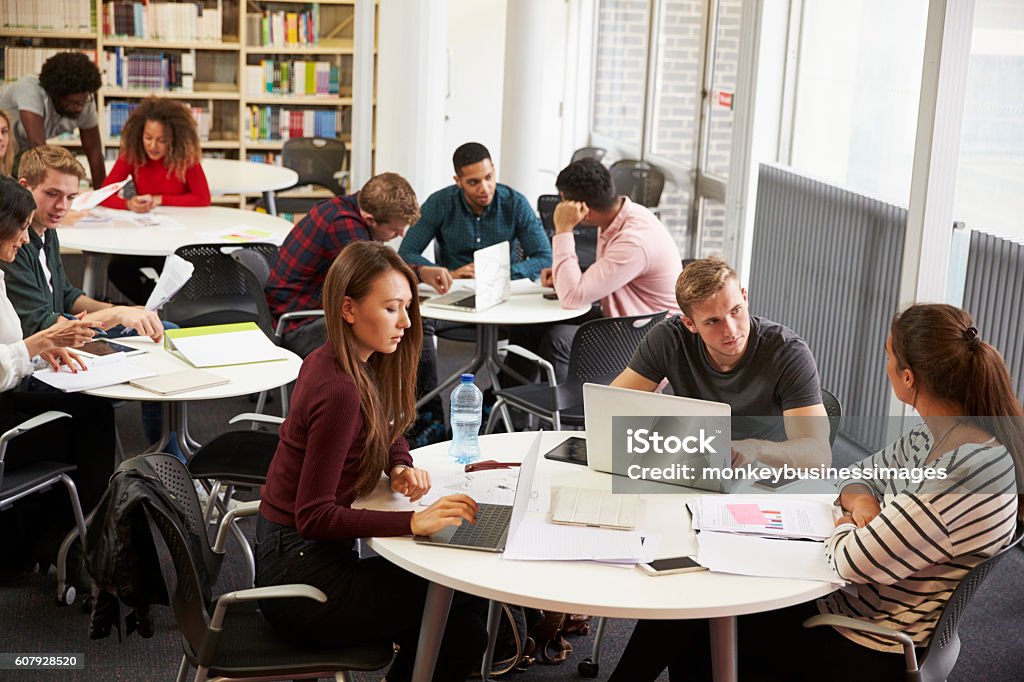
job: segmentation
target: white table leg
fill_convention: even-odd
[[[431,682],[433,675],[453,596],[454,590],[436,583],[430,583],[427,591],[416,653],[412,682]]]
[[[738,678],[737,629],[736,618],[731,616],[709,619],[713,677],[716,682],[737,682]]]
[[[83,251],[84,266],[83,279],[83,290],[88,296],[102,300],[107,295],[107,266],[109,262],[110,255]]]

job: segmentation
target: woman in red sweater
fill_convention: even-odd
[[[201,149],[194,119],[186,106],[174,100],[151,97],[142,101],[127,120],[122,131],[120,155],[103,185],[132,178],[134,190],[109,197],[101,205],[111,208],[145,213],[160,205],[192,207],[210,206],[211,197],[206,177],[201,166]],[[141,275],[140,268],[151,267],[158,272],[162,267],[164,258],[129,256],[115,256],[111,260],[107,275],[118,289],[136,304],[145,304],[155,283]]]
[[[386,473],[392,490],[417,502],[430,488],[430,474],[414,466],[403,434],[415,417],[415,390],[422,331],[414,275],[394,250],[378,242],[356,241],[345,248],[330,267],[322,292],[328,341],[305,359],[298,377],[288,417],[280,429],[280,441],[261,491],[260,515],[257,522],[256,585],[265,586],[293,583],[309,583],[329,595],[326,604],[297,599],[261,601],[261,610],[282,637],[322,647],[396,641],[401,649],[386,677],[389,682],[410,680],[428,583],[380,557],[360,559],[354,547],[357,538],[434,533],[447,526],[475,521],[476,503],[466,495],[445,496],[422,511],[399,512],[352,509],[353,501],[370,493]],[[462,680],[479,668],[486,641],[483,600],[455,595],[433,679],[449,681]]]

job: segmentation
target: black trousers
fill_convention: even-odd
[[[37,428],[10,441],[4,460],[6,471],[12,472],[29,463],[44,460],[66,462],[77,466],[77,471],[71,475],[76,485],[84,513],[88,514],[97,503],[105,490],[114,467],[115,441],[113,408],[107,400],[76,393],[13,391],[0,394],[0,432],[4,432],[28,419],[50,410],[62,411],[72,415],[71,419],[60,419]],[[28,557],[34,549],[45,555],[34,558],[51,561],[56,555],[56,546],[39,547],[42,538],[61,537],[73,526],[74,520],[66,489],[61,485],[43,493],[23,498],[6,511],[0,513],[0,534],[7,557],[13,561]]]
[[[367,644],[391,641],[399,645],[400,650],[387,675],[388,682],[403,682],[411,679],[428,582],[379,557],[359,559],[352,541],[327,542],[302,539],[296,530],[271,523],[260,515],[257,525],[256,586],[265,586],[292,583],[306,583],[318,588],[329,597],[324,605],[305,599],[283,599],[260,602],[262,612],[282,637],[296,642],[327,648],[334,646]],[[445,682],[462,681],[479,668],[486,645],[486,601],[457,593],[452,604],[433,679]]]
[[[797,680],[864,681],[904,680],[903,654],[881,652],[856,644],[829,627],[802,628],[803,620],[819,613],[813,601],[778,610],[737,617],[739,679],[778,682]],[[642,682],[656,679],[668,667],[671,682],[712,679],[709,626],[706,619],[687,620],[639,620],[609,682]]]

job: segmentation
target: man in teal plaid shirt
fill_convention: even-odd
[[[552,257],[550,243],[530,203],[522,194],[496,181],[494,167],[487,149],[479,143],[471,142],[460,146],[454,153],[455,184],[432,194],[422,206],[420,220],[408,230],[398,251],[409,265],[434,265],[421,254],[432,239],[437,241],[437,264],[449,270],[453,278],[474,278],[473,254],[477,250],[508,240],[512,249],[511,278],[538,279],[542,269],[550,267]],[[514,247],[517,240],[523,256],[518,258]]]

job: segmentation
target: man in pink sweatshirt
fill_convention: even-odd
[[[623,317],[663,311],[680,313],[674,294],[675,283],[681,271],[681,261],[677,246],[668,231],[651,211],[616,193],[609,171],[596,159],[582,159],[572,163],[560,172],[556,180],[556,186],[563,200],[556,208],[554,214],[555,235],[552,240],[552,268],[541,271],[541,284],[553,286],[563,307],[571,308],[600,303],[600,311],[550,328],[541,343],[540,354],[552,361],[560,383],[566,376],[572,342],[579,324],[597,317]],[[584,273],[579,266],[572,231],[580,222],[596,226],[599,231],[595,261]]]

